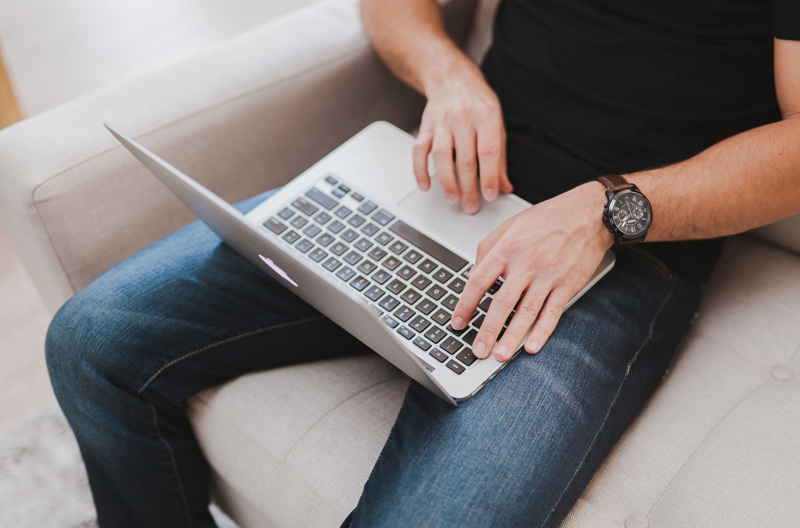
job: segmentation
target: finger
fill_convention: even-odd
[[[498,258],[496,259],[487,258],[481,265],[474,266],[470,272],[467,282],[461,294],[458,302],[453,312],[451,323],[454,328],[458,330],[465,328],[475,311],[478,304],[482,299],[486,291],[492,286],[503,271],[506,263]]]
[[[519,303],[512,319],[494,351],[496,358],[500,361],[506,361],[512,357],[514,353],[518,350],[526,334],[533,324],[550,290],[546,287],[535,284],[529,288]]]
[[[501,165],[499,183],[499,187],[500,191],[507,194],[513,192],[513,187],[509,179],[507,169],[507,140],[505,132],[503,132],[501,143],[501,155],[500,159]]]
[[[428,157],[432,147],[433,141],[433,134],[428,131],[420,131],[412,150],[413,167],[414,173],[418,186],[421,190],[426,191],[430,188],[430,176],[428,172]]]
[[[480,179],[480,184],[483,197],[488,201],[493,201],[498,195],[500,180],[501,167],[500,156],[502,151],[501,146],[501,131],[496,126],[492,127],[487,123],[483,126],[478,128],[477,145],[478,164]]]
[[[479,210],[479,203],[477,175],[476,133],[473,127],[469,126],[465,126],[458,129],[455,133],[456,167],[462,202],[462,210],[469,214],[473,214]]]
[[[566,288],[560,287],[553,290],[549,295],[544,305],[540,311],[530,335],[525,344],[525,348],[528,353],[535,354],[539,352],[554,331],[559,320],[570,297]]]
[[[528,283],[510,276],[495,294],[484,320],[472,345],[473,353],[476,357],[483,358],[488,357],[509,315],[514,308]]]
[[[445,197],[448,202],[453,203],[457,202],[459,198],[459,192],[453,168],[453,138],[450,131],[444,128],[438,128],[435,133],[432,144],[432,155],[439,182],[442,186],[445,193]]]

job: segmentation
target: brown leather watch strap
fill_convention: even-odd
[[[626,189],[630,189],[634,188],[634,185],[628,182],[625,178],[618,174],[608,174],[603,176],[598,177],[597,180],[604,184],[610,191],[617,192]]]

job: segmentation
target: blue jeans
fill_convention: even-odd
[[[195,222],[112,268],[65,304],[52,322],[46,341],[47,363],[55,392],[78,441],[89,478],[101,527],[213,527],[209,512],[208,467],[184,412],[189,396],[247,372],[334,357],[371,353],[365,346],[224,245],[204,226]],[[691,322],[699,297],[698,284],[680,277],[640,249],[620,249],[615,269],[564,314],[552,338],[536,357],[523,353],[473,398],[454,409],[412,382],[391,434],[363,490],[359,504],[342,525],[354,527],[547,527],[559,525],[607,454],[659,384]],[[265,198],[264,194],[238,206],[246,211]]]

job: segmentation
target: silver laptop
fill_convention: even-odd
[[[490,357],[481,361],[473,355],[470,348],[500,281],[487,292],[466,330],[456,332],[448,322],[465,283],[479,242],[505,220],[532,205],[514,195],[502,195],[492,203],[482,203],[480,213],[470,216],[461,212],[459,205],[446,203],[440,186],[435,181],[428,192],[419,192],[413,174],[411,154],[414,137],[383,121],[371,124],[270,197],[246,215],[134,141],[107,125],[112,134],[229,246],[452,406],[471,397],[507,364]],[[609,250],[587,285],[569,302],[570,306],[614,266],[614,254]]]

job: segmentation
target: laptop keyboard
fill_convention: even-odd
[[[421,351],[459,375],[480,361],[472,352],[472,345],[495,293],[502,283],[497,281],[484,297],[466,329],[457,331],[450,324],[450,318],[466,282],[471,263],[397,218],[392,213],[331,175],[327,176],[265,222],[263,226],[297,251],[363,295],[380,315],[383,322]]]

